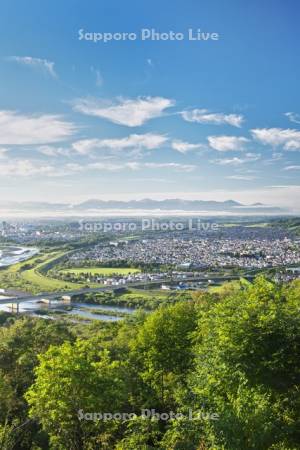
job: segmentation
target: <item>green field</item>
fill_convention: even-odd
[[[255,223],[243,223],[242,226],[246,228],[252,228],[256,227],[263,228],[270,226],[270,223],[268,222],[259,222]],[[241,225],[241,223],[237,222],[233,222],[229,223],[222,223],[221,226],[225,228],[235,227]]]
[[[55,252],[38,254],[27,260],[13,265],[5,269],[0,270],[0,288],[21,290],[32,293],[47,292],[51,292],[61,290],[69,290],[82,288],[82,284],[77,283],[67,282],[49,277],[47,275],[45,269],[50,264],[61,258],[65,253],[57,251]]]
[[[84,274],[99,275],[103,275],[107,276],[114,275],[127,275],[131,273],[139,273],[140,271],[139,269],[131,268],[123,268],[103,267],[81,267],[83,268],[78,268],[64,269],[59,272],[64,273],[70,273],[76,275]]]

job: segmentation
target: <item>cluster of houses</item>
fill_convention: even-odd
[[[167,237],[158,239],[143,239],[132,241],[124,241],[112,242],[106,245],[97,245],[90,249],[79,251],[71,256],[71,260],[75,265],[87,260],[107,264],[113,261],[139,264],[166,265],[171,265],[182,269],[197,268],[237,267],[259,269],[300,264],[300,249],[299,242],[290,238],[278,239],[201,239],[197,238],[189,239]]]

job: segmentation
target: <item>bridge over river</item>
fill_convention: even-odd
[[[0,305],[6,304],[12,312],[19,312],[19,307],[20,303],[29,302],[33,301],[51,305],[51,302],[60,299],[62,304],[66,304],[68,301],[71,302],[72,296],[76,295],[109,291],[116,291],[122,287],[127,288],[125,287],[136,289],[152,289],[158,285],[165,284],[172,285],[180,282],[187,283],[189,282],[208,283],[208,277],[192,277],[184,279],[180,278],[168,278],[154,281],[134,283],[135,282],[120,286],[102,286],[98,288],[86,288],[68,291],[54,292],[46,292],[35,295],[30,294],[26,295],[10,295],[9,291],[3,294],[3,296],[0,300]],[[231,276],[211,276],[210,281],[220,284],[229,281],[237,280],[241,277],[233,275]],[[253,276],[246,277],[250,280]]]

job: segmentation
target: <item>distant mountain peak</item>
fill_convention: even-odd
[[[227,205],[238,206],[245,206],[240,203],[234,200],[230,199],[223,202],[223,203]]]

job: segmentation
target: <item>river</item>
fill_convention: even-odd
[[[24,261],[30,258],[39,252],[38,248],[33,247],[29,248],[21,246],[13,245],[0,244],[0,267],[6,267],[19,262]]]
[[[84,303],[72,303],[69,305],[62,304],[62,302],[53,300],[50,307],[39,300],[27,300],[29,301],[20,302],[19,307],[19,312],[34,316],[45,318],[55,318],[62,317],[65,315],[75,315],[83,319],[91,320],[114,321],[118,321],[123,319],[123,316],[118,316],[117,313],[125,314],[124,313],[130,314],[134,312],[134,309],[130,308],[115,306]],[[0,304],[0,311],[11,312],[11,304]],[[95,313],[89,310],[98,310],[107,311],[107,314]],[[10,297],[0,296],[0,300],[4,300]],[[13,302],[16,299],[12,299]],[[109,314],[110,310],[112,314]]]
[[[19,312],[34,316],[46,318],[57,318],[66,315],[72,315],[77,316],[82,319],[91,320],[117,321],[123,318],[124,313],[131,314],[134,310],[132,309],[112,306],[83,303],[73,303],[70,305],[64,305],[58,301],[51,301],[51,308],[37,300],[27,300],[29,301],[20,302],[19,307]],[[18,246],[14,245],[0,244],[0,267],[7,267],[30,258],[39,252],[38,248]],[[11,312],[11,305],[7,303],[5,304],[1,304],[1,300],[6,300],[11,297],[4,295],[0,292],[0,311]],[[98,310],[107,311],[107,314],[95,313],[90,310]],[[12,302],[16,301],[12,298]],[[120,312],[120,316],[116,315]],[[109,313],[111,310],[111,316]]]

